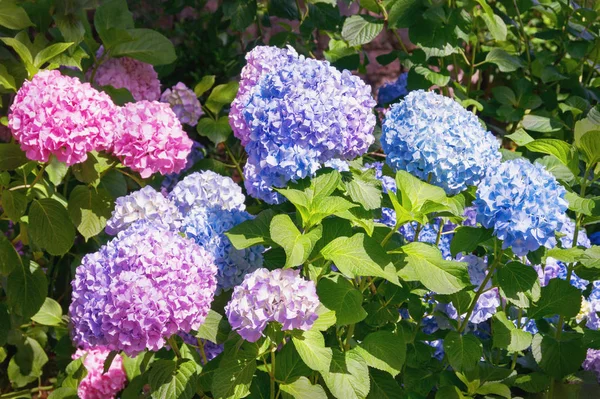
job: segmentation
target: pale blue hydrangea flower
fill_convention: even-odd
[[[407,83],[408,73],[404,72],[399,75],[396,81],[387,83],[380,87],[378,91],[378,103],[383,105],[391,103],[408,94]]]
[[[492,134],[484,129],[475,115],[450,98],[433,93],[420,90],[410,92],[401,103],[392,105],[383,122],[381,142],[384,151],[387,155],[386,162],[395,170],[405,170],[425,181],[430,180],[431,184],[441,187],[449,194],[456,194],[479,183],[489,168],[495,168],[500,162],[499,142]]]
[[[477,209],[477,221],[487,228],[493,228],[495,236],[502,240],[504,249],[511,247],[514,254],[518,256],[522,256],[543,246],[551,248],[556,245],[555,232],[561,229],[564,223],[564,214],[567,208],[567,202],[564,198],[566,191],[542,165],[531,163],[524,159],[515,159],[503,163],[491,170],[478,186],[476,198],[473,204]]]

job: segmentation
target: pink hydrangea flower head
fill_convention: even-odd
[[[179,82],[170,89],[166,89],[161,96],[160,101],[162,102],[169,103],[174,112],[182,124],[186,124],[192,126],[196,126],[199,119],[203,114],[202,108],[200,103],[194,92],[183,83]]]
[[[104,363],[111,351],[100,347],[86,351],[78,349],[73,356],[73,359],[83,358],[83,364],[87,371],[87,374],[79,384],[77,392],[80,399],[114,399],[118,393],[124,388],[127,380],[126,374],[124,370],[121,356],[117,354],[114,358],[108,371],[104,374]]]
[[[99,66],[95,75],[93,83],[103,87],[109,85],[118,88],[124,88],[128,90],[136,101],[146,100],[151,101],[159,100],[161,94],[159,77],[152,65],[129,57],[122,57],[120,58],[111,58],[105,61]],[[97,59],[102,56],[104,50],[101,46],[97,53]],[[87,74],[89,79],[91,74]]]
[[[112,144],[115,128],[117,108],[107,94],[96,90],[87,83],[81,83],[79,79],[63,75],[57,70],[44,70],[35,75],[30,81],[25,81],[18,92],[10,109],[8,125],[14,136],[29,159],[46,163],[52,155],[69,166],[86,161],[89,150],[108,150]]]
[[[186,167],[187,158],[191,151],[193,143],[182,128],[181,124],[167,103],[141,101],[134,103],[129,103],[120,109],[117,119],[117,131],[114,143],[113,153],[122,160],[122,164],[140,173],[143,179],[154,173],[159,172],[164,175],[179,172]]]

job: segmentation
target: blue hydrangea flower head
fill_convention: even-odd
[[[524,159],[516,159],[505,162],[490,170],[479,185],[477,190],[476,199],[473,204],[477,209],[477,221],[485,227],[494,229],[494,235],[503,241],[503,249],[511,247],[515,255],[522,256],[543,246],[551,248],[556,245],[556,231],[561,229],[564,223],[564,214],[567,208],[567,202],[564,198],[566,191],[546,169],[541,164],[533,164]]]
[[[111,217],[107,222],[105,230],[109,235],[114,235],[124,230],[137,221],[144,220],[171,230],[177,230],[180,226],[181,214],[175,205],[162,194],[153,189],[150,185],[143,188],[128,195],[117,198],[115,206]]]
[[[175,186],[168,197],[179,209],[185,216],[193,207],[206,208],[219,208],[229,210],[245,210],[245,197],[242,192],[241,187],[234,182],[231,178],[220,175],[212,171],[208,171],[196,172],[188,175]]]
[[[184,219],[182,229],[186,236],[194,241],[214,256],[218,270],[217,275],[217,294],[223,290],[228,290],[241,283],[245,275],[257,269],[262,267],[264,247],[260,246],[254,246],[240,250],[235,249],[225,234],[229,230],[235,226],[254,217],[246,212],[235,209],[231,210],[217,209],[208,210],[204,208],[195,207]]]
[[[438,236],[440,220],[435,218],[432,223],[422,226],[417,241],[426,243],[435,244]],[[417,222],[411,222],[400,227],[398,231],[404,238],[406,242],[411,242],[415,241],[415,237],[417,226]],[[440,240],[438,247],[441,252],[443,257],[448,260],[452,258],[450,250],[450,245],[453,235],[454,234],[442,234]],[[447,222],[442,229],[442,233],[454,230],[455,226]]]
[[[496,167],[500,162],[499,143],[493,135],[484,129],[475,115],[450,98],[431,92],[419,90],[410,92],[401,103],[392,105],[383,122],[381,142],[384,151],[387,155],[386,161],[393,170],[405,170],[425,181],[430,180],[431,184],[441,187],[449,194],[456,194],[479,183],[488,169]]]
[[[385,84],[379,88],[377,100],[379,104],[383,105],[392,103],[401,97],[408,94],[407,81],[408,73],[404,72],[399,75],[396,81],[389,83]]]

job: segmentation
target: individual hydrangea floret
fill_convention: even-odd
[[[283,330],[299,329],[306,331],[310,329],[318,316],[316,312],[319,303],[314,282],[303,279],[299,274],[299,270],[287,269],[276,269],[270,272],[266,269],[262,268],[246,275],[241,285],[235,287],[230,301],[225,308],[225,312],[231,326],[244,339],[251,342],[257,341],[269,322],[274,321],[281,324]]]
[[[207,170],[193,173],[187,176],[177,184],[168,196],[185,216],[193,207],[204,208],[219,208],[227,210],[245,210],[245,197],[239,185],[235,183],[232,179]]]
[[[371,108],[376,104],[371,96],[369,86],[348,71],[340,72],[326,62],[298,57],[263,75],[246,94],[238,94],[241,107],[241,114],[247,130],[244,141],[248,159],[244,172],[247,191],[251,195],[271,203],[283,202],[283,197],[273,192],[273,188],[283,187],[290,181],[295,181],[312,175],[327,161],[334,159],[349,160],[363,154],[374,141],[373,130],[376,120]]]
[[[183,83],[179,82],[170,89],[166,89],[161,96],[160,101],[170,104],[171,107],[181,123],[192,126],[196,126],[200,117],[203,115],[202,107],[195,93]]]
[[[8,117],[8,125],[21,148],[29,159],[41,162],[48,162],[51,155],[68,166],[83,162],[87,159],[87,153],[93,150],[101,151],[109,149],[113,141],[117,108],[107,94],[96,90],[87,83],[81,83],[79,79],[63,75],[57,70],[44,70],[35,75],[30,81],[25,81],[16,95]]]
[[[77,394],[79,399],[114,399],[120,391],[124,388],[127,381],[127,376],[123,367],[123,363],[121,355],[117,354],[113,359],[108,370],[104,373],[104,364],[110,353],[110,351],[104,348],[94,348],[86,351],[79,349],[72,355],[73,359],[77,359],[82,358],[83,365],[87,371],[87,375],[82,379],[77,388]]]
[[[85,349],[102,346],[110,350],[121,350],[131,357],[146,349],[156,351],[163,347],[166,339],[177,333],[197,330],[206,318],[216,289],[216,268],[212,255],[189,239],[182,237],[176,232],[161,229],[147,222],[139,222],[134,224],[96,252],[86,255],[77,269],[74,281],[70,314],[73,326],[72,335],[75,344]]]
[[[183,130],[179,121],[167,103],[142,101],[135,103],[129,103],[122,107],[119,115],[113,151],[116,156],[120,158],[124,165],[140,173],[142,178],[146,178],[159,171],[162,175],[180,172],[186,166],[187,158],[191,151],[193,142]]]
[[[377,99],[378,103],[382,105],[391,103],[395,101],[401,97],[408,94],[407,83],[408,73],[405,72],[400,74],[396,80],[396,81],[387,83],[380,87],[378,91],[378,95]]]
[[[158,101],[161,95],[160,88],[160,82],[157,74],[152,65],[129,57],[122,57],[120,58],[110,58],[106,60],[99,65],[95,74],[93,83],[99,86],[111,86],[118,89],[124,88],[128,90],[136,101]],[[102,45],[97,53],[97,59],[102,58],[104,50]],[[91,71],[87,76],[91,79]]]
[[[419,90],[409,93],[401,103],[393,105],[387,113],[383,123],[381,143],[384,151],[387,155],[386,161],[394,171],[404,170],[434,185],[441,187],[449,194],[456,194],[479,183],[489,168],[495,168],[500,162],[499,143],[493,135],[484,129],[475,115],[450,98],[431,92]]]
[[[144,220],[171,230],[178,230],[181,224],[181,215],[174,204],[160,193],[150,186],[147,186],[126,196],[117,198],[115,206],[111,217],[107,222],[105,230],[109,235],[114,235],[124,230],[136,221]]]
[[[477,209],[477,221],[487,228],[493,228],[495,236],[502,240],[504,249],[511,247],[514,254],[518,256],[525,256],[528,252],[536,250],[542,246],[552,249],[556,244],[555,232],[563,227],[564,219],[564,214],[567,208],[567,202],[564,198],[566,191],[546,169],[541,164],[533,164],[524,159],[515,159],[503,163],[492,170],[481,182],[477,189],[476,200],[472,203]]]
[[[252,215],[244,211],[236,210],[214,209],[210,210],[197,207],[192,209],[183,221],[182,231],[189,237],[213,255],[218,269],[217,280],[217,294],[222,290],[228,290],[241,283],[245,275],[263,266],[263,256],[264,248],[260,246],[254,246],[240,250],[235,248],[225,234],[228,230],[245,221],[253,219]]]

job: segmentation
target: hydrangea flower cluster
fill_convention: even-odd
[[[158,101],[161,95],[160,88],[160,82],[157,74],[152,65],[129,57],[123,57],[119,58],[110,58],[98,66],[94,79],[94,83],[100,86],[112,86],[117,89],[123,88],[128,90],[136,101]],[[104,50],[102,45],[95,56],[99,59],[103,56]],[[92,77],[90,73],[88,77]]]
[[[68,165],[84,162],[87,158],[87,153],[93,150],[106,150],[111,146],[114,134],[117,108],[107,94],[98,91],[86,83],[82,83],[76,78],[64,76],[57,70],[44,70],[35,75],[30,81],[25,81],[19,90],[10,109],[8,125],[14,136],[29,159],[46,163],[52,155]]]
[[[118,131],[115,138],[113,150],[114,155],[120,158],[123,164],[139,172],[143,179],[156,172],[167,174],[180,172],[186,165],[192,146],[192,141],[183,130],[179,121],[167,103],[141,101],[134,103],[129,103],[122,107],[117,119],[117,127]]]
[[[585,326],[590,329],[595,330],[600,330],[600,318],[597,313],[600,311],[600,300],[593,300],[593,299],[589,301],[584,298],[582,298],[581,306],[580,311],[576,318],[576,322],[580,323],[585,319]]]
[[[537,250],[541,245],[550,248],[556,245],[555,231],[560,230],[564,222],[564,214],[567,208],[567,202],[564,198],[566,191],[542,165],[532,163],[523,159],[516,159],[502,163],[488,174],[482,181],[477,190],[476,200],[472,203],[477,209],[477,221],[487,228],[493,228],[496,236],[503,241],[503,248],[512,247],[513,252],[518,256],[525,256],[528,252]]]
[[[187,158],[186,164],[182,171],[178,173],[174,173],[166,175],[161,183],[161,192],[166,196],[175,186],[179,182],[182,175],[184,173],[191,169],[196,163],[204,158],[205,151],[205,147],[200,143],[193,140],[191,141],[193,142],[191,151]]]
[[[104,348],[95,348],[87,351],[79,349],[73,355],[73,359],[83,358],[83,365],[87,371],[87,375],[81,380],[77,389],[77,394],[80,399],[114,399],[119,392],[124,388],[127,381],[127,377],[124,369],[121,355],[117,354],[113,359],[108,371],[104,373],[104,363],[108,357],[110,351]]]
[[[198,329],[205,320],[215,293],[217,268],[211,255],[192,241],[182,237],[177,233],[161,229],[146,222],[138,222],[124,231],[97,252],[86,255],[77,269],[75,278],[72,283],[73,291],[70,312],[73,325],[72,336],[76,344],[84,349],[103,346],[110,350],[123,350],[128,356],[134,356],[145,349],[156,351],[165,346],[165,339],[179,332],[187,332]]]
[[[585,361],[583,362],[582,366],[584,370],[594,372],[597,376],[599,384],[600,382],[600,350],[588,349]]]
[[[105,231],[112,236],[127,228],[136,221],[145,220],[166,229],[175,230],[179,229],[182,217],[177,208],[174,204],[160,193],[150,186],[147,186],[128,195],[117,198],[115,206],[111,217],[107,222]]]
[[[203,115],[202,107],[195,93],[182,82],[179,82],[170,89],[166,89],[161,96],[160,101],[170,104],[171,107],[181,123],[192,126],[196,126],[200,117]]]
[[[274,50],[275,56],[265,49],[255,50],[262,56],[270,54],[267,58],[276,59],[277,68],[268,67],[259,74],[254,65],[250,66],[247,75],[252,77],[238,94],[237,105],[232,108],[231,124],[238,130],[237,134],[245,144],[248,160],[244,171],[246,187],[249,194],[270,203],[280,203],[284,198],[273,191],[273,187],[283,187],[287,182],[313,175],[325,162],[335,158],[346,160],[363,154],[374,141],[373,130],[376,120],[371,108],[376,104],[370,94],[370,87],[348,71],[340,72],[328,63]],[[256,85],[250,82],[256,77]],[[243,118],[244,124],[238,123]]]
[[[218,209],[208,210],[204,208],[193,208],[183,221],[182,231],[206,250],[213,255],[218,269],[217,277],[217,294],[222,290],[228,290],[241,283],[245,275],[263,266],[263,256],[264,248],[260,246],[254,246],[240,250],[235,249],[225,234],[229,230],[235,226],[247,220],[253,219],[252,215],[236,209],[230,210]]]
[[[318,316],[316,312],[319,302],[316,292],[316,287],[314,281],[308,281],[299,276],[299,270],[285,269],[277,269],[270,272],[266,269],[260,268],[254,272],[246,275],[242,284],[235,287],[230,301],[225,308],[225,312],[231,326],[236,331],[247,341],[254,342],[258,340],[269,322],[274,321],[282,324],[282,330],[300,329],[306,331],[310,329]]]
[[[440,225],[440,219],[435,219],[429,224],[421,226],[417,241],[426,243],[435,244],[436,243]],[[453,236],[453,234],[442,234],[438,246],[445,260],[452,259],[450,248],[450,244]],[[400,227],[398,231],[404,238],[406,242],[411,242],[415,241],[415,237],[417,226],[416,221],[411,223],[408,223]],[[454,230],[455,226],[447,222],[442,228],[442,233]]]
[[[408,73],[404,72],[399,75],[396,81],[386,84],[379,88],[377,100],[379,104],[387,104],[391,103],[395,101],[401,97],[408,94],[407,83]]]
[[[383,122],[381,144],[387,156],[386,162],[395,170],[405,170],[422,179],[442,188],[449,194],[456,194],[480,182],[488,168],[495,168],[500,162],[499,143],[492,134],[484,129],[475,115],[450,98],[435,93],[420,90],[409,93],[401,103],[392,105]]]
[[[175,186],[169,195],[169,199],[174,202],[181,212],[185,215],[194,207],[203,208],[220,208],[228,210],[245,210],[245,197],[240,187],[231,178],[227,178],[214,172],[208,171],[196,172],[188,175]]]

